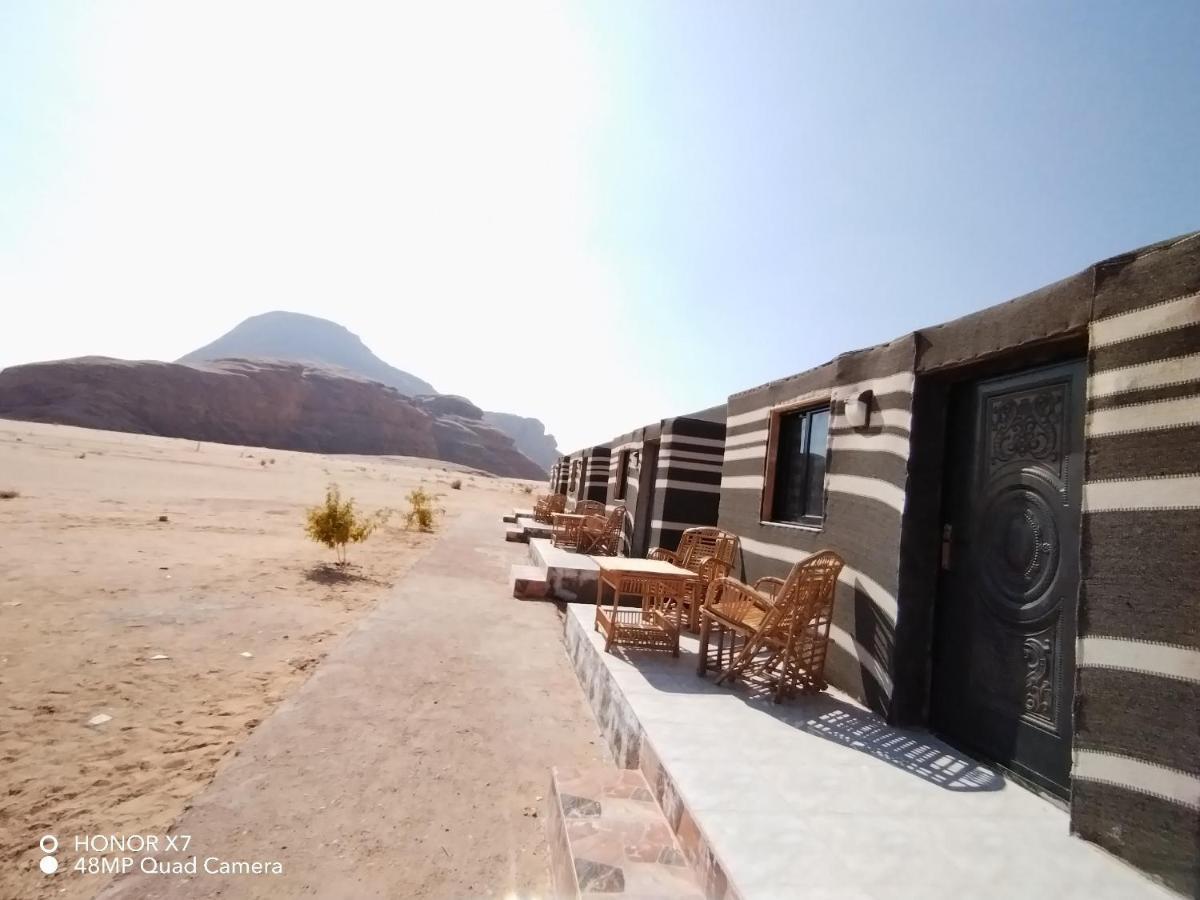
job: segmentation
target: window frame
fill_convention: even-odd
[[[826,397],[818,400],[812,399],[772,409],[769,419],[764,478],[760,507],[760,523],[778,526],[811,530],[822,530],[826,518],[827,500],[827,483],[834,416],[832,397]],[[821,515],[806,515],[797,520],[778,518],[775,499],[779,458],[781,447],[781,422],[785,417],[801,414],[806,417],[822,411],[827,412],[829,417],[825,441],[825,454],[826,464],[821,487]],[[806,449],[811,446],[811,434],[807,423],[805,429]],[[805,478],[810,476],[806,467]]]

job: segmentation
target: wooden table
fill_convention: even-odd
[[[599,568],[599,579],[595,627],[605,635],[605,651],[615,643],[641,648],[670,650],[674,656],[678,656],[681,600],[692,582],[699,578],[696,573],[665,561],[592,556]],[[620,607],[621,597],[638,597],[641,606]],[[611,592],[611,603],[605,603],[606,588]]]
[[[583,514],[561,512],[552,514],[551,520],[554,531],[552,538],[554,546],[563,546],[573,550],[577,548],[580,529],[583,521],[587,516]],[[565,526],[560,533],[560,525]]]

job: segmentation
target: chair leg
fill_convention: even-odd
[[[699,646],[699,655],[697,671],[698,676],[702,677],[706,674],[707,666],[708,645],[711,627],[710,624],[710,619],[702,614],[701,616]]]

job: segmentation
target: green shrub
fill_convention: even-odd
[[[418,487],[408,494],[407,499],[410,505],[410,509],[406,514],[406,522],[409,529],[415,528],[422,532],[430,532],[434,530],[434,511],[431,504],[434,498],[421,488]]]
[[[381,511],[369,516],[356,511],[354,499],[342,500],[338,486],[332,483],[327,489],[324,504],[307,510],[306,532],[311,539],[335,551],[338,565],[346,565],[348,544],[364,542],[375,530],[386,521],[386,513]]]

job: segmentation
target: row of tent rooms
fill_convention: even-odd
[[[895,724],[928,727],[1070,808],[1072,828],[1185,893],[1200,892],[1200,467],[1200,237],[1199,232],[1127,253],[1007,303],[867,349],[844,353],[822,366],[732,395],[720,406],[655,422],[561,458],[551,472],[551,491],[627,507],[623,552],[638,557],[654,546],[674,547],[687,527],[715,524],[741,537],[740,578],[784,575],[791,564],[822,548],[834,549],[847,561],[839,585],[826,677]]]

